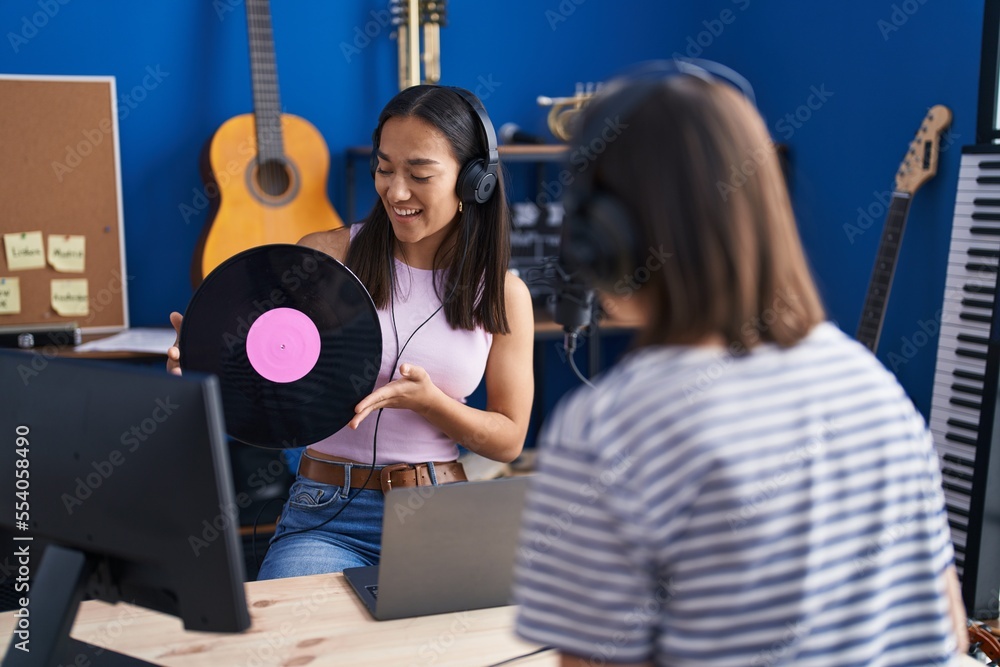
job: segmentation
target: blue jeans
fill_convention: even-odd
[[[350,567],[373,565],[378,563],[380,552],[384,497],[380,490],[346,488],[324,484],[299,476],[293,484],[257,578],[262,580],[338,572]],[[341,513],[324,525],[319,526],[339,511]],[[355,470],[353,474],[368,474],[359,470]]]

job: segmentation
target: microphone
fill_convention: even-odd
[[[566,272],[560,264],[555,262],[555,281],[554,292],[550,299],[550,312],[554,322],[562,327],[567,337],[567,352],[575,350],[576,339],[580,332],[592,322],[595,292],[573,275]]]
[[[574,273],[568,272],[560,259],[549,258],[544,264],[555,274],[554,291],[549,300],[549,311],[555,323],[563,328],[564,334],[563,347],[574,373],[586,384],[592,386],[576,366],[573,355],[577,346],[577,340],[581,331],[592,323],[596,293]]]
[[[543,144],[546,142],[541,138],[524,131],[515,123],[509,122],[502,125],[499,129],[498,134],[501,141],[505,144]]]

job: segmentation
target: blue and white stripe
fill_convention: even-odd
[[[516,571],[519,635],[601,663],[652,661],[667,665],[949,665],[953,642],[940,575],[953,560],[937,463],[926,426],[894,378],[865,349],[825,323],[791,350],[765,345],[739,357],[704,348],[658,348],[639,351],[607,373],[594,389],[582,389],[555,409],[540,439],[540,468],[528,498]]]

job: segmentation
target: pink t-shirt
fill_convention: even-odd
[[[383,354],[376,389],[387,384],[395,362],[395,380],[399,378],[398,367],[404,363],[420,366],[427,371],[432,382],[447,395],[463,403],[478,386],[483,377],[493,335],[480,328],[473,330],[452,329],[447,322],[443,308],[420,326],[442,303],[433,285],[434,271],[413,268],[396,259],[397,285],[392,306],[378,312],[383,342]],[[385,408],[379,423],[376,464],[381,465],[399,462],[449,461],[458,458],[457,444],[420,415],[405,409]],[[364,463],[371,463],[375,424],[378,413],[374,411],[365,419],[356,431],[347,427],[310,446],[314,450]],[[396,336],[393,332],[393,310],[399,345],[406,347],[398,362]],[[361,225],[352,225],[350,234],[353,239]],[[406,339],[420,327],[408,344]]]

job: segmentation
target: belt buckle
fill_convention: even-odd
[[[380,471],[380,483],[383,493],[386,494],[392,489],[392,485],[391,474],[397,471],[412,469],[411,465],[404,463],[385,465]]]

